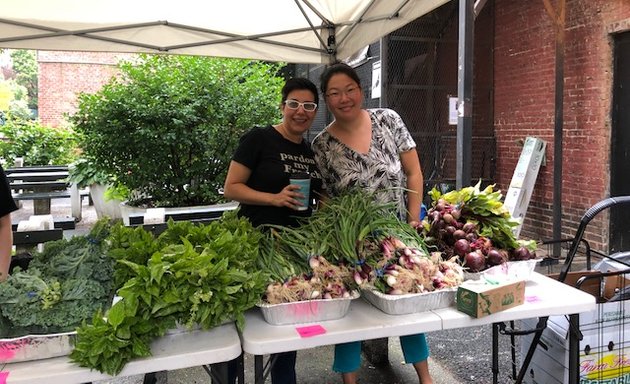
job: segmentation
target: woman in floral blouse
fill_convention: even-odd
[[[397,202],[399,218],[413,224],[418,221],[423,193],[423,177],[415,143],[399,115],[391,109],[362,109],[363,95],[360,79],[352,67],[339,62],[327,68],[322,75],[320,87],[330,111],[336,119],[313,140],[312,146],[327,195],[335,196],[353,188],[360,187],[374,194],[380,202]],[[401,344],[406,363],[413,364],[421,384],[432,384],[427,362],[429,351],[424,334],[401,336]],[[345,384],[356,384],[357,371],[360,366],[361,342],[354,342],[336,345],[333,370],[341,373]]]

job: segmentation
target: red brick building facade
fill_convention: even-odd
[[[38,95],[39,103],[39,116],[43,125],[60,126],[65,124],[65,115],[75,111],[78,93],[83,92],[92,93],[98,91],[110,78],[116,74],[116,63],[122,58],[127,58],[131,55],[91,52],[76,52],[38,51],[39,75],[38,79],[39,85]]]
[[[610,195],[611,113],[613,56],[612,47],[613,34],[630,30],[630,2],[626,0],[567,0],[565,37],[563,127],[562,223],[563,237],[573,237],[581,217],[590,206]],[[535,136],[547,141],[546,166],[541,167],[522,233],[526,237],[536,239],[552,239],[553,166],[555,74],[555,34],[552,20],[546,11],[542,1],[524,1],[496,0],[494,4],[495,13],[494,64],[494,122],[497,151],[496,181],[505,191],[509,184],[520,153],[518,141],[527,136]],[[597,249],[606,249],[608,240],[608,216],[604,211],[587,228],[587,237]]]

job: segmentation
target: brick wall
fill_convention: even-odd
[[[521,236],[536,239],[552,239],[552,227],[555,64],[555,35],[550,17],[546,12],[542,1],[527,1],[495,0],[495,45],[494,62],[495,74],[494,119],[497,147],[497,184],[506,191],[521,151],[520,142],[527,136],[540,137],[547,142],[546,165],[541,168]],[[572,238],[584,212],[592,205],[608,196],[610,181],[610,123],[612,90],[612,51],[610,31],[621,31],[630,24],[630,2],[623,0],[566,0],[564,114],[562,198],[562,236]],[[606,250],[608,240],[606,211],[589,224],[586,237],[595,249]]]
[[[110,78],[116,74],[116,64],[120,59],[133,57],[128,54],[120,54],[89,52],[38,51],[39,75],[39,117],[43,125],[58,126],[65,124],[65,114],[71,114],[76,110],[77,94],[81,92],[93,93],[99,90]]]

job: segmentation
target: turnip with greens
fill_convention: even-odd
[[[468,268],[472,272],[477,272],[482,270],[486,267],[485,259],[484,255],[478,249],[477,251],[473,251],[466,254],[464,262],[464,266]]]
[[[488,265],[491,266],[499,265],[507,261],[507,255],[504,250],[503,252],[502,252],[494,248],[491,248],[488,252],[486,256],[486,260]]]
[[[468,253],[469,253],[471,249],[469,241],[465,239],[458,239],[455,243],[453,248],[455,253],[456,254],[463,257],[464,256]]]
[[[521,261],[523,261],[528,260],[532,258],[532,255],[528,248],[522,246],[513,250],[512,255],[514,260]]]
[[[453,238],[456,240],[460,239],[464,239],[466,236],[466,232],[460,229],[458,229],[453,232]]]

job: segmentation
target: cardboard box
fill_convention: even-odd
[[[586,276],[597,276],[602,273],[598,271],[580,271],[578,272],[569,272],[566,277],[564,283],[572,287],[576,287],[577,282],[581,277]],[[584,281],[584,283],[580,287],[581,290],[586,292],[596,297],[600,297],[600,280],[596,278],[591,278]],[[558,281],[559,273],[554,274],[549,274],[548,277]]]
[[[611,302],[607,302],[606,295],[614,295],[615,290],[623,288],[621,285],[630,281],[624,278],[624,275],[612,276],[585,280],[580,289],[596,297],[598,304],[596,309],[592,311],[580,313],[580,329],[582,332],[593,329],[599,329],[612,332],[619,329],[620,324],[630,323],[630,300]],[[598,271],[579,271],[577,272],[570,272],[565,279],[565,283],[572,286],[583,276],[597,276],[602,273]],[[564,320],[564,317],[559,317],[556,325],[565,324],[568,328],[568,322]],[[557,278],[557,275],[550,275],[550,277]],[[552,322],[555,317],[551,316]]]
[[[613,276],[607,276],[604,281],[604,286],[603,299],[609,300],[615,296],[620,291],[625,287],[630,286],[630,279],[624,275],[617,275]]]
[[[505,196],[504,205],[513,217],[519,221],[519,225],[512,229],[515,235],[518,239],[535,184],[539,169],[544,160],[546,144],[543,140],[533,137],[527,137],[524,142],[522,151],[517,164],[507,192]]]
[[[589,279],[582,285],[582,289],[596,296],[599,302],[595,310],[579,314],[579,327],[583,337],[579,344],[579,357],[580,383],[591,384],[615,384],[630,383],[630,300],[610,302],[605,302],[600,293],[605,296],[606,289],[619,289],[627,280],[621,276],[610,279]],[[540,379],[568,382],[568,348],[569,324],[566,316],[549,316],[547,327],[543,332],[540,343],[533,356],[528,373],[532,376],[524,381],[527,383],[541,383]],[[598,271],[570,272],[565,282],[573,286],[583,275],[599,275]],[[534,335],[527,335],[522,338],[521,349],[521,356],[525,356]],[[521,329],[530,329],[536,327],[537,319],[526,319],[521,322]]]
[[[523,304],[524,300],[525,286],[526,282],[524,280],[503,282],[496,284],[481,280],[469,280],[459,286],[456,299],[457,303],[457,309],[473,317],[478,318]]]
[[[618,275],[604,277],[600,279],[596,278],[591,278],[584,281],[580,288],[582,290],[589,293],[597,298],[601,301],[606,301],[613,297],[617,292],[627,286],[630,286],[630,278],[627,274],[623,275]],[[569,272],[565,280],[565,284],[575,287],[579,279],[584,276],[597,276],[602,273],[599,271],[579,271],[575,272]],[[559,274],[550,274],[549,277],[557,280]],[[609,270],[609,272],[614,272],[614,270]]]
[[[556,377],[549,373],[542,367],[532,361],[526,374],[523,379],[523,384],[563,384],[563,382],[556,379]]]
[[[630,379],[630,342],[624,340],[624,333],[617,331],[610,332],[593,330],[584,331],[584,339],[579,342],[579,373],[580,383],[597,384],[614,384],[628,383]],[[533,356],[527,373],[539,370],[543,371],[556,381],[564,383],[569,381],[568,370],[569,360],[567,336],[563,327],[557,327],[557,323],[550,321],[541,338],[539,346]],[[521,359],[526,354],[534,334],[523,336],[521,347]],[[523,328],[535,326],[536,320],[528,324],[523,320]],[[535,372],[532,376],[538,378],[538,382],[543,375],[539,372]],[[524,382],[537,382],[532,380]]]

